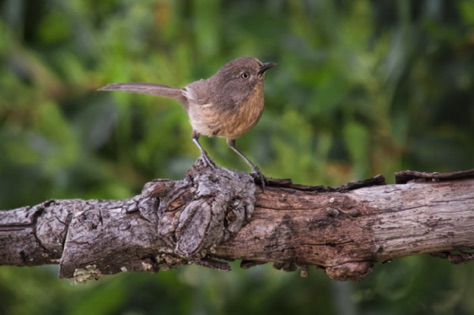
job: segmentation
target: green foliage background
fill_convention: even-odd
[[[230,59],[248,55],[279,64],[268,72],[266,83],[266,111],[260,123],[237,143],[268,177],[291,177],[298,183],[336,185],[381,173],[391,181],[396,170],[453,171],[474,167],[474,0],[421,0],[257,1],[85,0],[0,0],[0,210],[30,205],[52,198],[127,198],[138,193],[145,182],[155,178],[181,178],[199,154],[190,137],[191,130],[183,110],[173,100],[123,93],[100,93],[95,90],[108,83],[128,81],[151,82],[180,86],[209,76]],[[192,266],[156,274],[122,274],[77,287],[57,278],[57,266],[30,268],[0,267],[0,314],[406,314],[474,314],[474,265],[453,266],[436,258],[420,256],[381,265],[366,279],[357,283],[341,283],[328,280],[320,270],[312,270],[307,279],[263,266],[243,271],[235,264],[232,272],[225,273]],[[247,166],[219,139],[201,140],[218,164],[247,171]]]

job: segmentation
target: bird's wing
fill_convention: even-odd
[[[188,85],[182,90],[184,95],[189,103],[192,103],[196,105],[203,106],[212,106],[212,99],[213,91],[210,91],[207,80],[198,80]]]

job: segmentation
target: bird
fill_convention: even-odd
[[[265,185],[265,178],[259,168],[236,147],[236,139],[246,133],[257,124],[264,111],[264,81],[266,71],[275,66],[275,62],[262,62],[258,59],[253,57],[241,57],[228,62],[213,75],[207,79],[200,79],[180,88],[160,84],[142,83],[115,83],[109,84],[99,89],[101,91],[122,91],[134,93],[173,98],[182,104],[188,116],[192,129],[192,140],[200,151],[200,156],[204,163],[212,167],[216,166],[199,142],[199,137],[203,135],[209,137],[220,137],[226,139],[227,145],[236,153],[251,167],[252,171],[260,180],[263,190]]]

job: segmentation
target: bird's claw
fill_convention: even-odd
[[[199,158],[203,163],[205,167],[211,167],[209,168],[214,169],[216,166],[215,162],[205,153],[202,153]]]
[[[255,178],[253,179],[257,179],[257,183],[259,180],[263,193],[265,190],[265,183],[266,179],[262,172],[261,172],[257,166],[253,166],[252,168],[252,172],[251,175]]]

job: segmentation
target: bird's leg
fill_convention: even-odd
[[[227,143],[229,147],[243,159],[244,159],[247,164],[252,167],[252,173],[259,177],[259,178],[261,182],[262,190],[266,189],[265,188],[265,178],[264,176],[256,165],[247,158],[241,151],[236,148],[235,143],[235,139],[227,139]]]
[[[205,165],[210,167],[213,168],[215,167],[215,164],[213,160],[209,157],[207,153],[201,145],[198,140],[200,135],[199,133],[193,130],[192,135],[192,140],[200,150],[200,157],[203,161]]]

